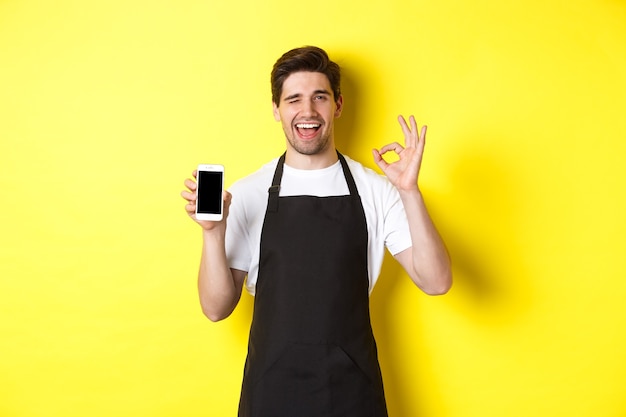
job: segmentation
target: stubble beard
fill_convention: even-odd
[[[298,140],[297,133],[293,131],[290,132],[285,132],[286,138],[290,145],[294,150],[300,154],[305,155],[315,155],[321,153],[327,149],[330,143],[331,132],[322,132],[321,136],[318,139],[310,141],[302,141]]]

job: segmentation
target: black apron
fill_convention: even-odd
[[[366,219],[354,180],[343,156],[338,154],[351,195],[323,197],[305,196],[278,197],[285,155],[279,159],[269,193],[267,210],[261,236],[260,260],[250,337],[239,408],[239,417],[386,417],[387,413],[376,346],[371,327],[369,310],[367,253],[368,241]]]

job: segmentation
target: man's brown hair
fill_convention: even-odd
[[[317,72],[325,74],[329,81],[336,102],[341,94],[340,87],[340,69],[339,65],[329,59],[328,55],[323,49],[313,46],[305,46],[288,51],[279,58],[274,65],[271,75],[272,100],[278,107],[282,91],[283,83],[288,76],[293,73],[302,71],[313,72]]]

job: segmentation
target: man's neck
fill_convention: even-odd
[[[288,148],[286,152],[285,164],[293,168],[305,170],[323,169],[335,164],[338,160],[337,152],[334,147],[330,147],[321,153],[310,155],[301,154],[294,150],[295,149]]]

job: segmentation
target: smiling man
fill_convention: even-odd
[[[369,313],[369,297],[380,272],[385,248],[391,252],[417,286],[429,295],[446,293],[452,284],[450,262],[446,249],[427,212],[417,181],[424,148],[426,128],[418,129],[415,119],[398,118],[404,137],[404,146],[395,142],[372,151],[374,160],[385,175],[380,175],[338,152],[335,147],[334,122],[342,114],[343,102],[340,87],[340,69],[320,47],[303,47],[286,52],[275,64],[271,75],[274,118],[281,123],[286,140],[286,152],[249,176],[238,181],[224,194],[225,218],[218,223],[195,219],[196,181],[187,178],[182,196],[187,200],[186,211],[203,229],[203,249],[198,280],[200,300],[205,315],[214,322],[230,315],[238,303],[244,286],[256,297],[239,408],[239,417],[386,417],[387,413],[383,385]],[[389,164],[382,156],[388,152],[396,152],[399,160]]]
[[[295,159],[299,155],[313,156],[315,158],[305,158],[309,161],[315,161],[318,167],[328,166],[330,162],[336,162],[337,158],[334,146],[334,119],[340,117],[343,99],[341,95],[335,99],[328,78],[324,73],[303,71],[290,74],[284,81],[282,85],[282,96],[273,105],[275,119],[281,122],[287,141],[288,150],[286,163],[296,168],[297,163]]]

